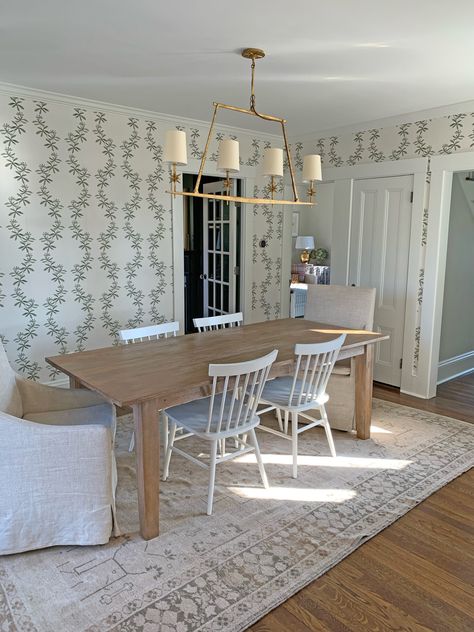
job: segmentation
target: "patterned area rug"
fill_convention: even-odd
[[[338,458],[331,459],[322,430],[316,428],[300,436],[299,479],[291,479],[290,443],[267,433],[258,432],[271,489],[262,488],[253,454],[218,467],[214,515],[206,517],[207,472],[180,457],[173,456],[170,480],[162,485],[161,502],[162,536],[146,543],[138,537],[133,456],[127,452],[131,426],[129,417],[120,418],[118,438],[119,488],[118,492],[119,520],[126,534],[101,547],[61,547],[1,558],[0,563],[0,631],[5,632],[140,632],[241,631],[334,565],[360,545],[473,464],[474,425],[385,402],[375,401],[371,441],[361,441],[351,434],[334,432]],[[196,455],[204,447],[193,438]]]

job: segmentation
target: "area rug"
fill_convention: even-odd
[[[213,516],[206,516],[207,472],[180,457],[173,455],[170,480],[161,486],[161,537],[145,543],[137,534],[137,521],[134,458],[127,450],[131,429],[130,417],[120,418],[117,445],[119,472],[118,511],[124,535],[101,547],[61,547],[0,558],[0,632],[141,632],[242,631],[335,564],[443,485],[473,466],[474,426],[441,416],[376,400],[374,404],[372,440],[361,441],[351,434],[334,432],[337,458],[331,459],[323,432],[317,428],[300,436],[299,479],[291,479],[290,443],[269,433],[258,433],[271,488],[263,490],[253,454],[219,466]],[[192,438],[196,455],[204,446]]]

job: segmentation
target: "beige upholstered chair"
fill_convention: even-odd
[[[106,543],[112,534],[119,535],[115,514],[116,469],[113,448],[116,420],[114,407],[95,394],[86,390],[54,388],[24,379],[11,369],[2,345],[0,343],[0,554],[8,554],[57,545],[92,545]]]
[[[373,326],[376,292],[375,288],[365,288],[348,286],[328,285],[313,285],[308,287],[304,319],[356,329],[372,330]],[[330,427],[340,430],[349,431],[354,428],[354,396],[355,392],[354,359],[337,361],[327,387],[330,398],[326,406]]]

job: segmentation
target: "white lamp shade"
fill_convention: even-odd
[[[263,162],[263,167],[262,174],[268,176],[283,176],[283,149],[279,148],[270,148],[265,151]]]
[[[176,130],[170,130],[166,132],[164,152],[163,157],[163,161],[169,163],[174,163],[180,165],[187,165],[187,151],[186,134],[184,131]]]
[[[322,181],[321,163],[321,159],[320,155],[314,155],[308,155],[304,156],[303,161],[303,173],[302,178],[303,182],[318,181]]]
[[[313,250],[315,246],[314,236],[298,236],[296,240],[295,247],[295,249],[304,250]]]
[[[231,139],[220,140],[218,153],[217,168],[221,171],[237,172],[240,170],[239,157],[239,142]]]

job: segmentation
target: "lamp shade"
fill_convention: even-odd
[[[320,155],[313,154],[304,156],[303,161],[303,171],[302,178],[303,182],[318,181],[322,180],[321,163],[321,159]]]
[[[176,130],[170,130],[166,132],[164,152],[163,157],[163,161],[169,163],[174,163],[180,165],[187,165],[187,151],[186,134],[184,131]]]
[[[295,247],[295,249],[306,250],[313,250],[315,246],[314,236],[298,236],[296,240]]]
[[[262,174],[268,176],[283,176],[283,149],[279,148],[268,148],[265,152],[263,160],[263,167]]]
[[[218,153],[217,168],[221,171],[237,172],[240,170],[239,157],[239,142],[231,139],[220,140]]]

